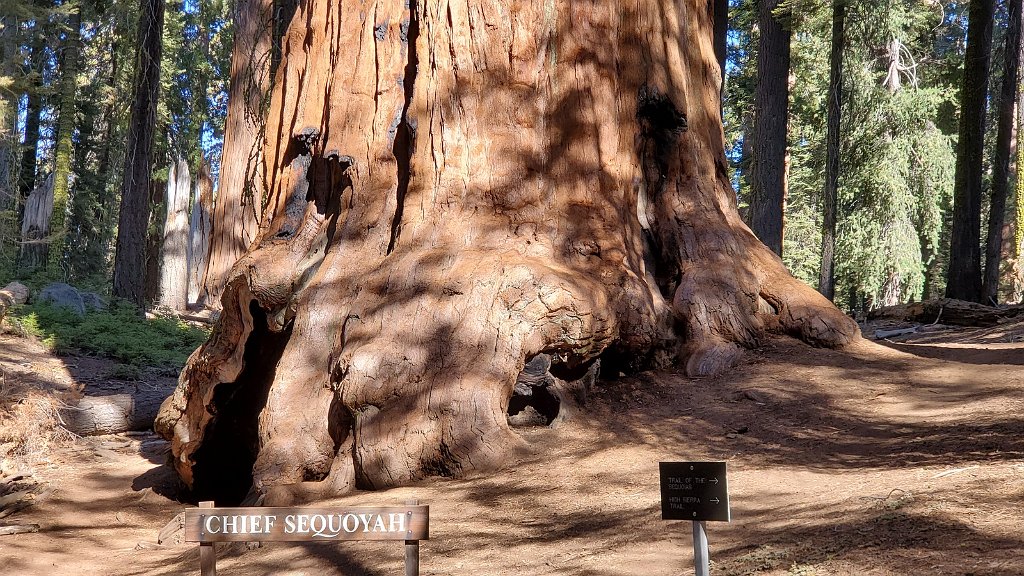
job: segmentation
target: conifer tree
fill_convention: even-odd
[[[982,301],[982,277],[980,239],[981,202],[983,185],[985,120],[987,105],[994,9],[994,0],[970,0],[967,44],[960,102],[961,110],[957,154],[951,241],[946,293],[947,297],[976,302]]]
[[[50,219],[47,268],[51,276],[59,275],[64,256],[67,230],[66,225],[69,204],[70,180],[72,176],[73,136],[75,128],[77,83],[81,30],[81,8],[76,2],[67,6],[69,10],[64,42],[61,48],[59,69],[60,77],[57,115],[52,214]]]
[[[121,198],[113,280],[113,295],[131,301],[141,308],[145,303],[145,277],[146,231],[148,223],[153,141],[159,88],[164,0],[144,0],[139,17],[134,88],[127,142],[127,157],[121,189]]]
[[[984,302],[996,303],[998,298],[1000,274],[1000,266],[1003,247],[1003,232],[1010,173],[1010,159],[1014,128],[1014,118],[1019,89],[1018,77],[1021,49],[1022,0],[1007,0],[1008,14],[1007,27],[1004,43],[1004,60],[1000,96],[998,102],[998,111],[996,145],[992,165],[992,175],[987,232],[983,289]]]
[[[786,160],[788,136],[789,82],[791,48],[790,44],[791,34],[787,20],[789,13],[783,2],[776,0],[758,0],[758,19],[759,33],[754,115],[754,149],[749,220],[751,228],[761,241],[777,254],[782,255],[784,218],[783,214],[787,190]]]
[[[823,195],[822,240],[821,263],[818,287],[820,292],[827,298],[834,301],[835,289],[834,257],[836,226],[836,203],[840,166],[840,124],[843,96],[843,53],[845,42],[845,26],[846,6],[844,0],[834,0],[832,11],[832,27],[829,82],[827,98],[827,121],[825,182]]]

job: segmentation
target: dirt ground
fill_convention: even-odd
[[[355,494],[324,504],[399,505],[413,497],[431,506],[431,539],[421,545],[423,575],[692,575],[691,524],[660,519],[658,461],[726,460],[733,522],[708,524],[714,575],[1024,575],[1024,322],[983,329],[925,327],[927,331],[880,344],[867,341],[843,352],[814,349],[783,337],[750,354],[747,362],[721,377],[694,380],[672,372],[645,373],[601,383],[591,396],[585,413],[555,428],[539,427],[524,432],[535,452],[502,472],[459,480],[433,479],[409,488]],[[28,464],[55,491],[36,505],[0,522],[40,524],[40,533],[0,536],[0,575],[162,575],[199,573],[198,552],[194,545],[156,545],[157,533],[185,506],[173,475],[164,464],[167,445],[150,433],[89,438],[58,445]],[[219,574],[331,575],[385,575],[402,573],[402,544],[369,542],[333,544],[218,545]],[[0,336],[0,366],[7,379],[32,379],[40,385],[75,387],[83,379],[104,380],[94,359],[52,358],[30,341]]]

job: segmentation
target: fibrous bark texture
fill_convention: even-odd
[[[213,216],[208,262],[200,302],[209,307],[217,309],[232,266],[246,251],[256,238],[260,212],[267,189],[266,174],[262,153],[265,140],[267,98],[280,55],[280,41],[283,29],[294,13],[294,2],[278,0],[236,0],[234,10],[235,41],[232,54],[230,93],[218,191]]]
[[[954,203],[951,236],[950,258],[947,273],[946,297],[977,302],[982,301],[982,282],[980,226],[984,168],[984,141],[993,28],[994,0],[972,0],[970,4],[967,43],[961,93],[961,108],[954,189]]]
[[[159,304],[180,312],[186,309],[188,293],[188,277],[190,266],[188,259],[189,251],[189,229],[188,204],[191,191],[191,175],[187,164],[183,159],[179,159],[169,166],[164,202],[166,210],[163,229],[163,240],[161,244],[160,294]]]
[[[791,278],[777,257],[740,222],[726,170],[711,19],[705,0],[617,2],[522,1],[438,2],[320,0],[302,3],[288,32],[268,123],[269,203],[256,245],[233,267],[223,298],[224,309],[209,341],[191,356],[174,394],[162,406],[155,427],[172,442],[175,467],[198,496],[240,501],[250,489],[274,503],[401,484],[434,474],[451,475],[503,465],[522,442],[506,418],[519,373],[542,353],[550,356],[550,373],[567,381],[585,379],[597,360],[617,371],[680,358],[692,375],[720,372],[769,329],[790,332],[818,345],[839,346],[857,337],[857,326],[815,291]],[[546,379],[519,386],[541,394]]]
[[[22,242],[19,260],[22,267],[29,269],[41,267],[46,264],[46,248],[49,241],[50,226],[54,205],[54,176],[52,172],[40,185],[31,191],[25,203],[22,224],[21,234]]]
[[[843,53],[845,41],[845,28],[846,4],[840,0],[833,3],[830,63],[830,77],[827,98],[827,124],[825,181],[822,199],[823,208],[822,229],[822,246],[818,290],[829,300],[834,300],[835,282],[834,258],[837,217],[836,208],[840,170],[840,130],[843,95]]]
[[[132,105],[127,140],[127,154],[121,188],[121,197],[114,266],[113,295],[130,301],[142,307],[146,299],[146,234],[150,211],[153,141],[159,88],[164,4],[164,0],[145,0],[141,5],[138,26],[138,43]]]
[[[1004,51],[1003,75],[998,108],[997,133],[995,152],[992,164],[992,175],[983,284],[983,301],[996,304],[999,295],[1000,265],[1002,261],[1005,215],[1010,175],[1010,159],[1014,138],[1016,106],[1020,87],[1018,80],[1021,51],[1022,10],[1024,6],[1023,0],[1010,0],[1007,5],[1008,15]]]
[[[211,224],[211,217],[213,202],[212,192],[213,186],[208,163],[203,161],[193,187],[193,200],[189,223],[189,280],[188,301],[191,303],[199,301],[203,280],[206,274],[208,253],[210,244]]]
[[[219,185],[212,221],[213,227],[203,299],[208,305],[217,306],[231,266],[246,250],[255,238],[264,187],[261,148],[263,141],[261,132],[263,100],[270,83],[271,45],[273,26],[273,0],[237,0],[234,10],[234,45],[232,55],[231,80]]]
[[[784,232],[784,208],[787,190],[788,111],[791,38],[789,23],[784,21],[789,9],[778,0],[759,0],[757,4],[759,32],[753,132],[754,141],[749,222],[757,237],[777,254],[782,255]]]

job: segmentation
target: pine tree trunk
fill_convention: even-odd
[[[17,180],[18,160],[18,114],[17,95],[12,87],[0,89],[0,275],[7,275],[15,258],[13,252],[17,250],[18,230],[17,210],[18,206],[18,184]],[[13,78],[19,73],[15,66],[18,47],[18,31],[16,19],[11,15],[0,16],[0,77]]]
[[[186,160],[180,159],[170,165],[164,199],[165,211],[163,230],[163,238],[160,251],[160,273],[159,304],[175,311],[184,311],[187,306],[190,263],[188,259],[189,235],[188,202],[192,189],[190,172]]]
[[[150,179],[150,190],[148,204],[150,208],[149,220],[147,224],[147,231],[144,238],[145,248],[143,294],[144,301],[148,304],[158,302],[160,297],[160,276],[163,238],[162,225],[165,220],[165,212],[166,208],[164,200],[167,184],[166,180],[154,179]]]
[[[262,154],[265,107],[265,97],[271,85],[271,57],[274,28],[274,0],[236,0],[234,12],[235,40],[232,56],[230,89],[219,182],[212,220],[210,247],[202,301],[207,306],[219,309],[221,296],[230,268],[252,243],[258,228],[258,218],[265,190]]]
[[[836,208],[838,185],[840,170],[840,135],[843,94],[843,52],[845,45],[845,27],[846,5],[844,1],[838,0],[833,2],[830,65],[830,76],[827,100],[826,164],[825,171],[822,216],[822,247],[818,289],[828,300],[835,300],[835,246],[837,215]]]
[[[26,106],[26,114],[22,155],[19,173],[19,191],[20,195],[19,222],[24,211],[24,206],[35,187],[36,182],[37,160],[39,149],[42,106],[42,79],[45,63],[45,46],[42,34],[41,25],[38,20],[33,31],[29,60],[31,68],[27,73]]]
[[[1014,181],[1013,240],[1011,248],[1014,260],[1013,275],[1010,302],[1017,303],[1024,301],[1024,250],[1024,146],[1020,139],[1024,125],[1024,79],[1018,77],[1017,129],[1016,137]]]
[[[1019,89],[1018,76],[1020,67],[1022,6],[1024,0],[1008,0],[1008,22],[1005,40],[1002,87],[999,102],[996,146],[993,161],[983,288],[983,303],[995,305],[998,300],[1000,269],[1002,258],[1005,215],[1010,173],[1010,160],[1014,127],[1014,114]]]
[[[503,466],[524,442],[509,426],[508,413],[518,377],[529,361],[547,356],[553,381],[579,382],[596,368],[633,371],[679,359],[691,375],[721,373],[769,330],[789,332],[817,345],[838,346],[857,338],[857,326],[815,291],[797,281],[739,219],[726,168],[711,18],[705,0],[577,3],[566,0],[521,2],[514,13],[500,0],[458,4],[429,1],[377,0],[363,5],[335,0],[304,1],[289,30],[268,121],[269,202],[256,243],[231,270],[223,298],[224,310],[208,342],[193,354],[154,426],[171,441],[175,467],[198,497],[238,502],[252,489],[273,504],[407,483],[431,475],[456,475]]]
[[[993,23],[994,0],[972,0],[970,4],[967,45],[961,99],[961,109],[954,190],[954,202],[950,258],[947,274],[946,297],[975,302],[982,302],[982,279],[980,239],[981,203],[983,184],[984,139]]]
[[[164,8],[164,0],[145,0],[142,4],[139,18],[137,55],[133,96],[127,142],[127,154],[122,185],[114,268],[113,296],[131,301],[141,308],[145,305],[146,234],[150,209],[150,194],[153,142],[159,86]]]
[[[17,205],[17,143],[18,123],[17,96],[11,87],[0,89],[0,211],[9,211]],[[16,20],[13,16],[3,15],[0,19],[0,77],[14,78],[17,73],[14,64],[18,47]],[[6,233],[6,227],[1,231]]]
[[[55,141],[54,181],[53,190],[53,209],[51,217],[48,250],[48,268],[51,275],[59,275],[64,257],[67,232],[66,225],[69,203],[70,183],[73,148],[72,138],[75,128],[75,111],[81,28],[81,12],[77,4],[71,4],[71,11],[68,17],[68,31],[61,51],[59,71],[61,75]]]
[[[757,65],[757,83],[755,89],[754,136],[752,175],[752,196],[750,200],[749,221],[753,231],[775,254],[782,255],[786,180],[790,54],[791,35],[787,23],[781,20],[788,14],[776,14],[780,0],[758,0],[759,33]]]
[[[193,198],[189,229],[189,260],[190,264],[189,279],[189,302],[194,303],[199,301],[203,278],[206,274],[211,228],[212,191],[213,187],[210,174],[209,163],[203,160],[193,188]]]

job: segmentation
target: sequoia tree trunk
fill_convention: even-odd
[[[354,489],[394,486],[432,475],[454,475],[506,465],[523,440],[508,426],[507,411],[523,366],[545,356],[558,380],[581,380],[597,360],[616,371],[663,365],[678,357],[691,375],[721,372],[769,330],[787,331],[817,345],[838,346],[857,338],[857,326],[814,290],[798,282],[740,220],[726,169],[711,18],[705,0],[578,3],[566,0],[446,2],[312,0],[302,3],[288,32],[268,122],[269,202],[257,242],[230,271],[222,314],[208,342],[192,355],[155,425],[172,443],[174,467],[198,497],[228,502],[263,493],[267,504],[313,499]]]
[[[230,88],[219,183],[213,212],[210,250],[202,300],[209,306],[217,307],[231,267],[253,242],[258,229],[258,217],[264,192],[263,169],[261,160],[263,100],[270,83],[270,70],[273,9],[273,0],[236,0],[233,12],[234,28],[234,43],[231,61]]]
[[[210,308],[220,308],[220,299],[232,266],[252,244],[258,231],[258,218],[267,189],[266,174],[262,156],[266,123],[266,102],[280,55],[280,40],[284,25],[292,17],[295,7],[291,3],[271,0],[236,0],[234,10],[235,41],[232,52],[230,88],[219,184],[211,222],[210,244],[201,302]]]

